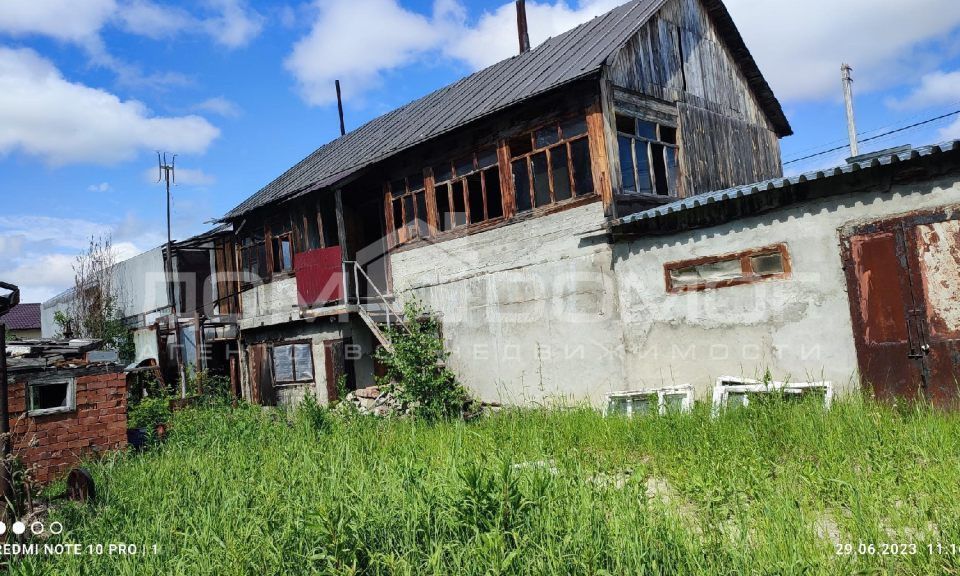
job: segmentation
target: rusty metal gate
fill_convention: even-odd
[[[860,371],[865,385],[872,387],[878,397],[915,399],[923,396],[939,406],[957,406],[960,381],[960,206],[936,211],[912,213],[906,216],[854,227],[842,234],[842,247]]]

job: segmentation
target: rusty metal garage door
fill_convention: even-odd
[[[931,212],[924,212],[856,227],[844,233],[842,246],[860,370],[864,383],[884,398],[915,398],[923,396],[940,406],[956,406],[960,381],[960,207]]]

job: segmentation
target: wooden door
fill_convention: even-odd
[[[270,346],[266,344],[256,344],[248,347],[248,352],[250,376],[250,384],[253,403],[272,406],[276,404],[272,367],[272,359]]]
[[[353,361],[348,358],[347,347],[353,344],[351,338],[345,339],[329,340],[324,343],[324,351],[326,378],[326,386],[328,402],[334,402],[341,399],[339,394],[338,383],[341,377],[345,377],[347,390],[356,390],[356,382]]]
[[[919,213],[862,226],[844,239],[844,257],[858,358],[862,379],[880,398],[925,398],[940,406],[954,405],[958,399],[957,386],[960,381],[960,307],[957,303],[960,290],[960,221],[953,210]]]

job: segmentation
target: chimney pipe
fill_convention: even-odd
[[[525,4],[525,0],[516,0],[517,17],[520,54],[530,51],[530,45]]]
[[[344,136],[346,132],[345,131],[344,114],[342,100],[340,82],[339,80],[335,80],[335,84],[337,97],[338,109],[339,116],[340,130],[341,136]]]

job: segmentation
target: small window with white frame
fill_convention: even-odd
[[[811,382],[794,382],[790,383],[773,381],[765,381],[727,376],[718,378],[713,391],[713,415],[716,416],[720,411],[729,407],[745,407],[750,405],[751,399],[778,394],[787,399],[800,399],[812,396],[822,397],[825,408],[829,409],[832,403],[833,389],[831,382],[827,381]]]
[[[28,416],[40,416],[74,411],[76,404],[75,380],[71,378],[47,379],[31,381],[27,385],[27,410]]]
[[[661,415],[671,412],[690,412],[693,402],[693,389],[691,385],[684,385],[675,387],[644,389],[630,391],[614,392],[607,395],[606,415],[621,414],[630,417],[637,415],[644,415],[656,413]]]

